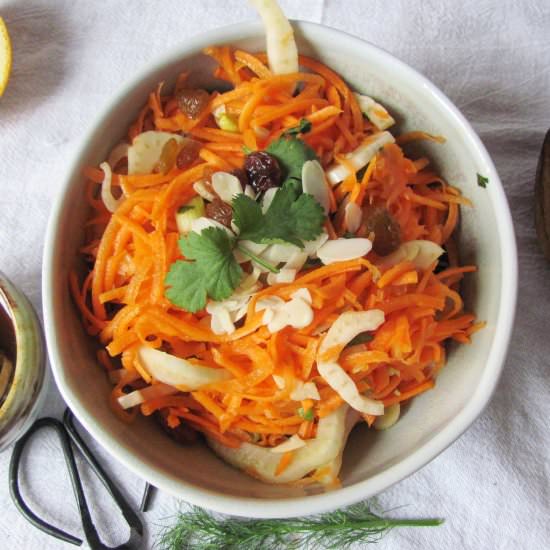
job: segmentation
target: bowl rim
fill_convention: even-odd
[[[464,433],[486,407],[497,385],[505,360],[513,326],[517,295],[517,252],[512,220],[506,197],[494,164],[476,132],[454,104],[430,81],[420,73],[381,48],[351,34],[316,23],[295,20],[291,22],[298,30],[321,35],[326,42],[344,41],[358,49],[369,50],[383,62],[425,87],[464,137],[487,168],[487,175],[491,183],[487,190],[493,202],[502,260],[500,279],[501,296],[491,345],[485,369],[476,389],[466,405],[447,426],[404,459],[368,479],[319,495],[268,499],[234,496],[199,487],[180,479],[180,490],[175,489],[169,477],[142,463],[117,440],[105,432],[95,423],[94,418],[77,400],[64,377],[60,351],[58,347],[55,320],[54,272],[56,244],[60,219],[70,185],[80,167],[80,161],[97,129],[132,90],[160,68],[194,54],[210,44],[229,43],[263,31],[260,22],[244,22],[221,27],[192,36],[163,55],[151,61],[124,84],[110,99],[86,133],[73,157],[56,197],[49,219],[44,248],[42,285],[44,324],[49,357],[56,384],[63,398],[87,431],[115,458],[135,474],[170,494],[202,507],[226,514],[260,518],[292,517],[324,512],[339,507],[349,505],[379,493],[414,473],[436,457]]]

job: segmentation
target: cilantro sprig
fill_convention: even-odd
[[[238,286],[243,276],[243,271],[233,254],[236,249],[267,269],[277,274],[278,268],[269,264],[242,245],[243,239],[263,244],[288,243],[303,248],[305,240],[313,240],[321,233],[325,216],[322,208],[312,196],[303,194],[296,199],[293,188],[287,184],[277,191],[267,211],[263,213],[259,204],[243,194],[237,195],[233,200],[234,221],[240,231],[239,236],[232,237],[225,229],[211,227],[204,229],[200,234],[193,232],[179,239],[178,246],[185,259],[173,263],[165,279],[166,290],[165,295],[174,305],[193,313],[205,308],[208,297],[217,301],[227,299]]]
[[[233,249],[235,245],[235,239],[231,238],[223,229],[210,227],[203,230],[200,234],[191,231],[186,237],[179,238],[178,245],[186,260],[176,261],[171,267],[164,281],[167,287],[166,296],[172,303],[191,312],[196,312],[204,308],[208,296],[217,301],[226,299],[232,294],[242,278],[243,272],[233,255]]]
[[[324,220],[324,211],[318,202],[310,195],[302,194],[294,201],[294,190],[288,185],[278,190],[265,215],[258,203],[243,194],[239,195],[233,200],[234,220],[240,231],[239,235],[241,239],[245,239],[261,244],[288,243],[304,248],[303,240],[313,240],[321,233]]]

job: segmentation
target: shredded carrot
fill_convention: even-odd
[[[476,266],[460,266],[454,235],[462,208],[471,206],[470,201],[429,167],[429,158],[408,159],[400,146],[418,139],[442,143],[444,138],[421,132],[403,134],[372,157],[361,177],[346,155],[377,130],[362,115],[353,92],[340,76],[318,61],[300,55],[301,72],[274,76],[263,53],[255,54],[218,45],[205,50],[218,64],[214,75],[229,82],[231,90],[211,93],[206,107],[193,120],[180,110],[174,93],[164,93],[162,83],[149,96],[128,132],[130,141],[146,130],[183,132],[201,144],[197,159],[187,166],[146,174],[113,174],[113,186],[124,195],[115,213],[108,212],[100,197],[104,173],[97,167],[85,167],[83,195],[91,211],[85,225],[85,241],[79,250],[92,267],[68,273],[69,290],[87,331],[99,339],[98,362],[111,374],[115,386],[109,398],[112,409],[124,422],[131,422],[139,412],[146,416],[159,412],[171,429],[185,424],[235,449],[244,441],[254,441],[259,445],[272,448],[296,433],[305,440],[316,436],[317,423],[342,405],[343,400],[317,372],[318,359],[336,359],[360,390],[388,405],[405,401],[434,387],[436,373],[445,365],[447,340],[469,343],[474,333],[486,325],[465,311],[458,285],[465,274],[476,271]],[[357,236],[377,239],[365,218],[372,206],[384,208],[399,226],[402,242],[425,238],[446,247],[450,266],[436,274],[437,260],[424,270],[405,260],[388,267],[377,254],[300,270],[293,282],[267,285],[263,277],[234,333],[215,334],[211,329],[208,312],[188,313],[174,306],[165,296],[164,281],[172,263],[181,258],[175,212],[197,195],[194,183],[217,172],[242,168],[246,149],[263,150],[303,119],[312,123],[308,131],[298,136],[314,150],[325,170],[336,161],[349,168],[350,175],[335,187],[328,187],[329,213],[323,225],[330,240],[346,234],[343,201],[356,203],[364,213]],[[124,411],[118,402],[125,384],[136,384],[136,389],[156,383],[149,369],[137,359],[140,345],[160,349],[199,365],[227,371],[232,377],[189,392],[181,385],[170,395],[156,398]],[[384,312],[385,320],[368,341],[333,347],[320,356],[318,349],[331,325],[344,311],[363,311],[376,308]],[[288,326],[273,335],[263,323],[263,313],[254,309],[261,298],[276,297],[287,302],[298,289],[307,289],[311,297],[312,322],[299,330]],[[289,397],[296,385],[309,382],[316,385],[321,399],[296,402]],[[217,128],[214,111],[221,107],[237,122],[238,132]],[[296,457],[294,451],[283,454],[275,473],[280,476]],[[187,86],[187,73],[179,76],[176,89]],[[371,427],[376,417],[363,414],[364,421]]]

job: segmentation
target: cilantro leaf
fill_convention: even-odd
[[[167,298],[176,305],[190,312],[195,312],[205,308],[207,296],[217,301],[226,299],[231,295],[242,279],[242,270],[233,255],[234,240],[222,229],[209,227],[203,230],[200,234],[191,231],[187,237],[181,237],[178,243],[181,251],[187,260],[195,261],[176,261],[171,267],[165,279]]]
[[[308,119],[302,118],[297,126],[290,128],[283,133],[284,136],[295,136],[299,134],[304,134],[310,132],[312,127],[312,124]]]
[[[239,236],[242,239],[248,239],[248,237],[242,237],[243,231],[250,233],[260,233],[263,228],[263,214],[260,204],[253,199],[241,193],[234,197],[232,201],[233,213],[233,221],[240,231]]]
[[[239,238],[263,244],[290,243],[303,249],[303,240],[314,240],[321,232],[325,216],[323,209],[311,195],[301,195],[296,199],[292,188],[287,186],[279,189],[265,214],[263,213],[259,204],[242,194],[238,195],[233,201],[234,222],[238,226],[240,231]]]
[[[175,305],[190,312],[195,312],[204,308],[206,304],[207,292],[202,279],[202,272],[196,262],[189,262],[179,260],[172,264],[168,273],[165,279],[165,285],[168,287],[165,292],[166,297]]]
[[[488,183],[489,183],[489,179],[486,177],[478,173],[477,174],[477,180],[478,186],[483,187],[481,188],[486,188]]]
[[[314,151],[306,143],[294,136],[289,137],[282,137],[272,142],[266,150],[270,154],[276,158],[283,172],[284,180],[283,186],[292,184],[296,190],[299,187],[299,192],[301,192],[301,176],[303,164],[308,160],[318,160]]]

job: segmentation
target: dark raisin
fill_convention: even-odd
[[[177,156],[176,160],[176,164],[179,169],[183,169],[187,167],[193,163],[198,157],[202,145],[200,142],[190,139],[185,139],[185,140]]]
[[[211,202],[206,205],[206,216],[222,224],[227,227],[230,227],[233,214],[232,206],[217,198]]]
[[[261,193],[272,187],[277,187],[281,185],[281,169],[276,159],[267,152],[262,151],[249,154],[246,158],[244,166],[250,184],[256,192]]]
[[[209,93],[205,90],[184,88],[176,92],[176,100],[181,111],[187,116],[192,119],[196,119],[202,112],[208,104],[210,97]]]
[[[381,206],[371,205],[363,209],[363,222],[359,232],[368,237],[369,233],[374,233],[373,248],[374,252],[381,256],[385,256],[391,253],[397,249],[401,243],[401,230],[398,223],[385,207]]]
[[[248,177],[246,173],[243,169],[237,168],[233,170],[230,173],[238,178],[240,182],[243,189],[243,191],[248,183]]]

